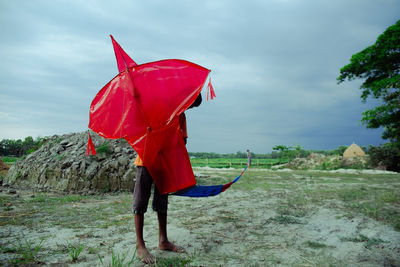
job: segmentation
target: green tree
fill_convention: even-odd
[[[272,150],[276,150],[280,152],[280,158],[279,162],[281,163],[282,162],[284,158],[286,158],[289,151],[289,147],[288,147],[284,145],[278,145],[272,148],[274,149]]]
[[[379,36],[374,44],[353,55],[349,64],[340,69],[340,75],[337,79],[339,83],[348,80],[353,80],[357,78],[365,79],[361,86],[362,92],[361,96],[363,103],[370,96],[379,100],[381,105],[361,113],[363,114],[362,122],[369,128],[375,128],[384,127],[382,138],[387,139],[399,146],[400,142],[400,42],[400,20],[393,25],[389,27]]]

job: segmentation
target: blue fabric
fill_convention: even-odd
[[[186,189],[176,192],[172,195],[182,196],[193,197],[205,197],[218,195],[222,190],[223,185],[218,185],[204,186],[196,185]]]
[[[181,190],[177,192],[173,193],[173,195],[191,197],[206,197],[213,196],[217,195],[221,193],[224,185],[216,185],[206,186],[196,185],[185,189]],[[247,169],[247,165],[238,177],[237,175],[237,177],[231,182],[233,183],[237,182]]]

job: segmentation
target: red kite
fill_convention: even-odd
[[[201,186],[197,185],[195,179],[179,125],[179,116],[193,103],[200,93],[210,71],[203,67],[187,61],[174,59],[164,60],[137,65],[111,36],[118,67],[119,74],[101,89],[92,102],[90,108],[89,128],[105,138],[114,139],[125,138],[138,154],[151,175],[160,193],[163,194],[175,192],[175,195],[194,197],[201,197],[214,196],[224,191],[239,179],[246,170],[250,160],[240,175],[231,182],[224,185]],[[87,153],[96,154],[95,149],[89,134]],[[215,94],[210,80],[208,85],[207,100],[209,96],[213,99]]]
[[[137,65],[111,36],[118,67],[119,74],[101,89],[92,102],[90,108],[89,128],[105,138],[115,139],[122,138],[126,139],[143,161],[161,194],[175,192],[195,185],[196,183],[189,158],[179,126],[179,115],[185,111],[195,100],[200,93],[210,71],[210,70],[196,64],[183,60],[173,59],[163,60]],[[94,153],[94,147],[89,138],[88,151]],[[209,86],[211,90],[211,97],[215,97],[211,83]]]

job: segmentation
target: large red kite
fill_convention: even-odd
[[[192,186],[196,183],[187,152],[179,126],[179,115],[185,111],[195,100],[200,93],[210,71],[210,70],[196,64],[187,61],[174,59],[164,60],[137,65],[111,36],[118,65],[119,74],[101,89],[92,102],[90,108],[90,115],[89,128],[103,137],[112,139],[123,138],[127,140],[143,161],[161,194],[175,192]],[[89,138],[88,151],[95,150]],[[210,83],[212,97],[215,96]]]

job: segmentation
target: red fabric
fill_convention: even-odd
[[[179,125],[179,115],[185,111],[194,101],[200,93],[210,70],[184,60],[171,59],[148,63],[136,66],[120,73],[106,85],[99,92],[91,103],[90,112],[89,128],[106,138],[125,138],[138,154],[144,163],[154,180],[161,194],[174,192],[191,186],[196,183]]]
[[[88,142],[87,146],[86,153],[87,156],[92,155],[96,155],[97,153],[94,146],[90,133],[88,134],[89,138],[88,136]]]
[[[211,79],[210,77],[209,82],[207,88],[207,101],[209,100],[209,96],[210,94],[211,100],[216,97],[213,87],[211,83]]]
[[[231,183],[224,184],[222,187],[221,193],[222,192],[223,192],[229,188],[233,183],[234,182],[229,182]]]
[[[126,53],[114,39],[112,35],[110,35],[111,38],[117,62],[117,64],[119,72],[121,72],[129,68],[133,67],[137,65]]]

